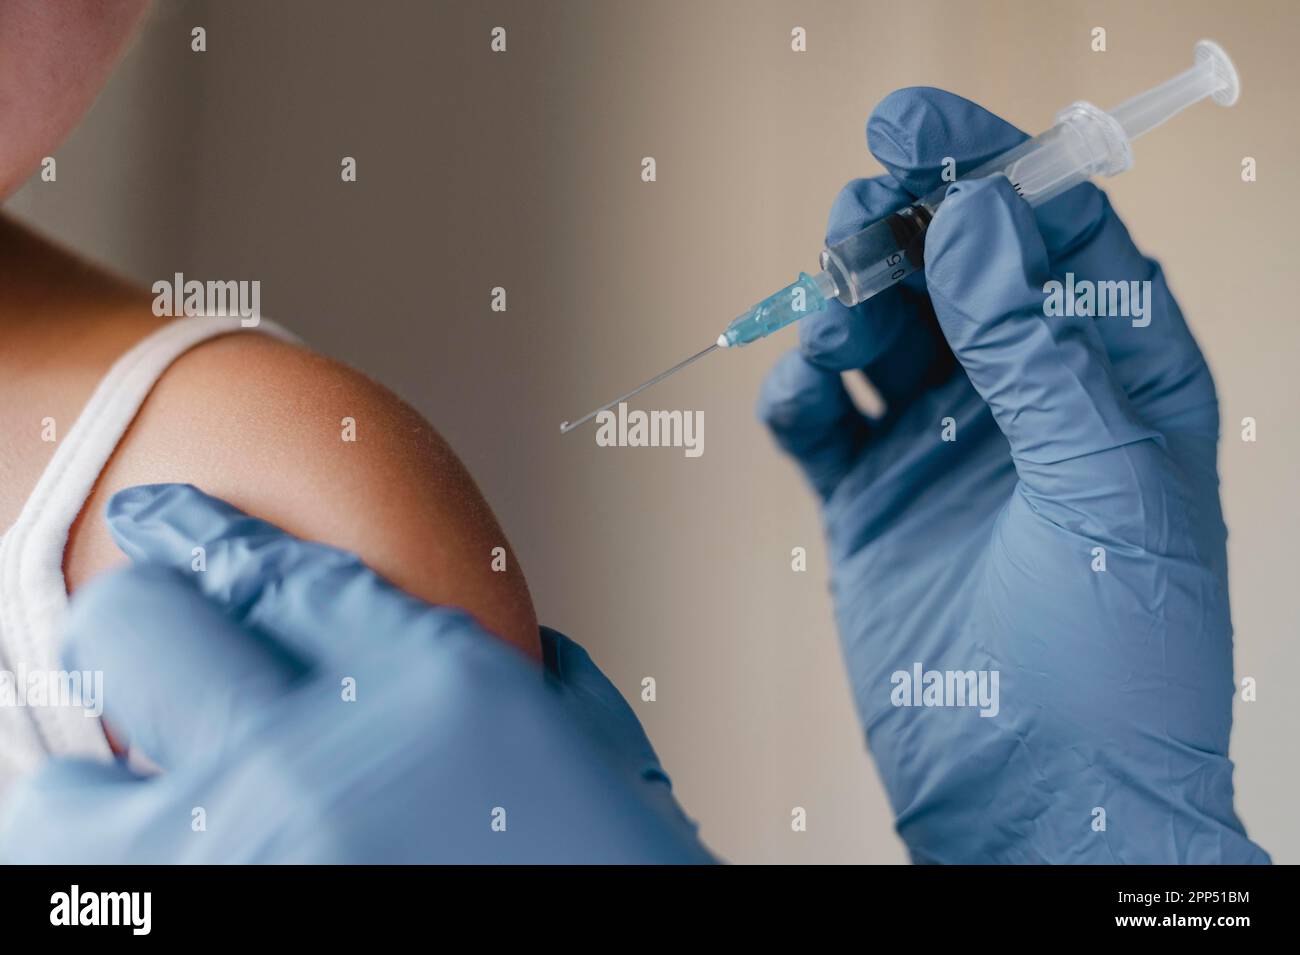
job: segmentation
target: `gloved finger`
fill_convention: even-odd
[[[945,183],[961,177],[1030,137],[1023,131],[967,99],[939,89],[918,87],[897,90],[882,100],[868,120],[868,147],[893,178],[914,197],[925,196]],[[1034,209],[1034,216],[1051,262],[1076,253],[1093,242],[1113,213],[1100,190],[1087,182]]]
[[[78,864],[120,862],[127,858],[126,847],[139,831],[143,819],[153,812],[154,804],[143,790],[150,784],[134,774],[121,762],[57,759],[16,783],[6,799],[3,819],[0,823],[0,864]]]
[[[1026,133],[977,104],[947,91],[926,87],[914,87],[895,91],[879,103],[868,120],[867,139],[873,155],[912,197],[923,197],[946,183],[963,176],[1029,138]],[[1087,182],[1036,208],[1033,213],[1050,260],[1075,252],[1097,233],[1109,208],[1101,191]]]
[[[1121,388],[1112,380],[1108,359],[1091,320],[1046,318],[1043,309],[1043,286],[1049,276],[1047,252],[1029,208],[1003,176],[954,184],[929,229],[926,241],[928,284],[940,326],[975,389],[988,405],[1008,442],[1021,480],[1030,491],[1063,507],[1104,494],[1097,456],[1138,442],[1160,442],[1159,434],[1139,422]]]
[[[278,697],[307,669],[304,663],[277,644],[239,625],[195,588],[195,575],[147,563],[98,577],[74,595],[66,622],[64,658],[69,669],[103,673],[104,715],[116,734],[164,768],[174,768],[197,754],[207,758],[235,746],[241,729],[264,701]]]
[[[878,104],[867,122],[868,148],[894,180],[914,198],[922,197],[945,183],[962,176],[1028,138],[1022,131],[970,101],[942,90],[926,87],[913,87],[894,91]]]
[[[917,393],[929,367],[942,359],[947,351],[940,336],[925,327],[926,299],[907,286],[895,286],[851,308],[832,300],[824,311],[806,317],[799,325],[800,348],[810,363],[835,371],[863,369],[891,410],[899,410]],[[911,196],[889,177],[855,180],[846,185],[833,204],[827,228],[827,245],[834,244],[911,201]],[[899,368],[908,369],[910,374],[894,374]]]
[[[158,484],[128,488],[112,496],[105,512],[108,526],[119,547],[136,562],[155,562],[190,574],[199,590],[239,621],[283,642],[293,652],[314,663],[348,658],[377,649],[375,633],[393,639],[430,641],[470,630],[483,632],[467,613],[427,604],[387,582],[351,553],[295,537],[187,484]],[[191,571],[195,548],[201,548],[206,567],[201,571]]]
[[[766,378],[760,392],[757,415],[768,426],[779,446],[797,460],[814,489],[823,499],[829,496],[852,466],[868,436],[869,424],[850,399],[839,373],[810,363],[799,351],[791,351],[782,356]]]
[[[1217,436],[1218,416],[1210,373],[1157,264],[1140,253],[1103,191],[1086,182],[1034,209],[1034,214],[1056,276],[1072,273],[1076,280],[1118,282],[1143,291],[1129,302],[1128,315],[1097,321],[1098,331],[1111,359],[1115,380],[1124,388],[1144,420],[1161,429],[1190,430]],[[1025,133],[979,106],[959,96],[929,87],[897,90],[880,103],[868,122],[868,146],[894,179],[917,198],[943,184],[942,173],[953,160],[958,177],[1026,139]]]

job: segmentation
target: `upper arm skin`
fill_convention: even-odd
[[[387,579],[426,601],[468,609],[487,629],[538,659],[540,655],[537,621],[524,577],[495,518],[463,465],[431,426],[390,392],[349,368],[262,334],[235,333],[205,342],[177,359],[155,386],[103,473],[71,532],[63,564],[70,593],[98,572],[124,562],[101,517],[112,493],[132,485],[161,482],[188,482],[296,535],[352,551]],[[493,572],[491,554],[496,546],[507,549],[506,571]],[[355,419],[355,442],[342,440],[343,418]]]

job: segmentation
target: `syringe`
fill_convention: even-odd
[[[1106,112],[1082,100],[1059,112],[1056,125],[967,173],[964,180],[1005,174],[1019,195],[1035,207],[1094,175],[1113,176],[1132,166],[1131,142],[1206,96],[1225,107],[1236,103],[1240,89],[1238,74],[1224,50],[1214,41],[1202,40],[1195,45],[1193,67]],[[796,281],[762,300],[732,321],[714,344],[579,419],[560,424],[564,434],[717,349],[745,346],[824,308],[834,298],[846,306],[857,305],[923,267],[925,232],[947,194],[947,181],[926,196],[823,250],[820,261],[823,270],[814,275],[801,273]]]

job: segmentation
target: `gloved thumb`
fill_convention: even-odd
[[[1109,479],[1132,467],[1117,468],[1113,451],[1145,442],[1153,449],[1162,438],[1139,420],[1122,389],[1115,382],[1105,350],[1092,318],[1047,316],[1044,309],[1045,284],[1051,279],[1048,254],[1030,208],[1003,176],[953,183],[928,232],[925,253],[928,287],[943,334],[1008,441],[1019,476],[1029,491],[1062,504],[1095,497]]]

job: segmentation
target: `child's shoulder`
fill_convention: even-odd
[[[241,332],[210,339],[179,356],[158,380],[102,474],[70,537],[64,566],[70,588],[122,559],[98,517],[113,491],[136,484],[172,481],[192,483],[298,535],[355,551],[394,582],[425,599],[465,607],[516,645],[537,653],[536,620],[522,573],[489,507],[456,455],[423,417],[387,389],[357,371],[291,343],[256,332]],[[495,547],[509,553],[504,573],[493,570]]]

